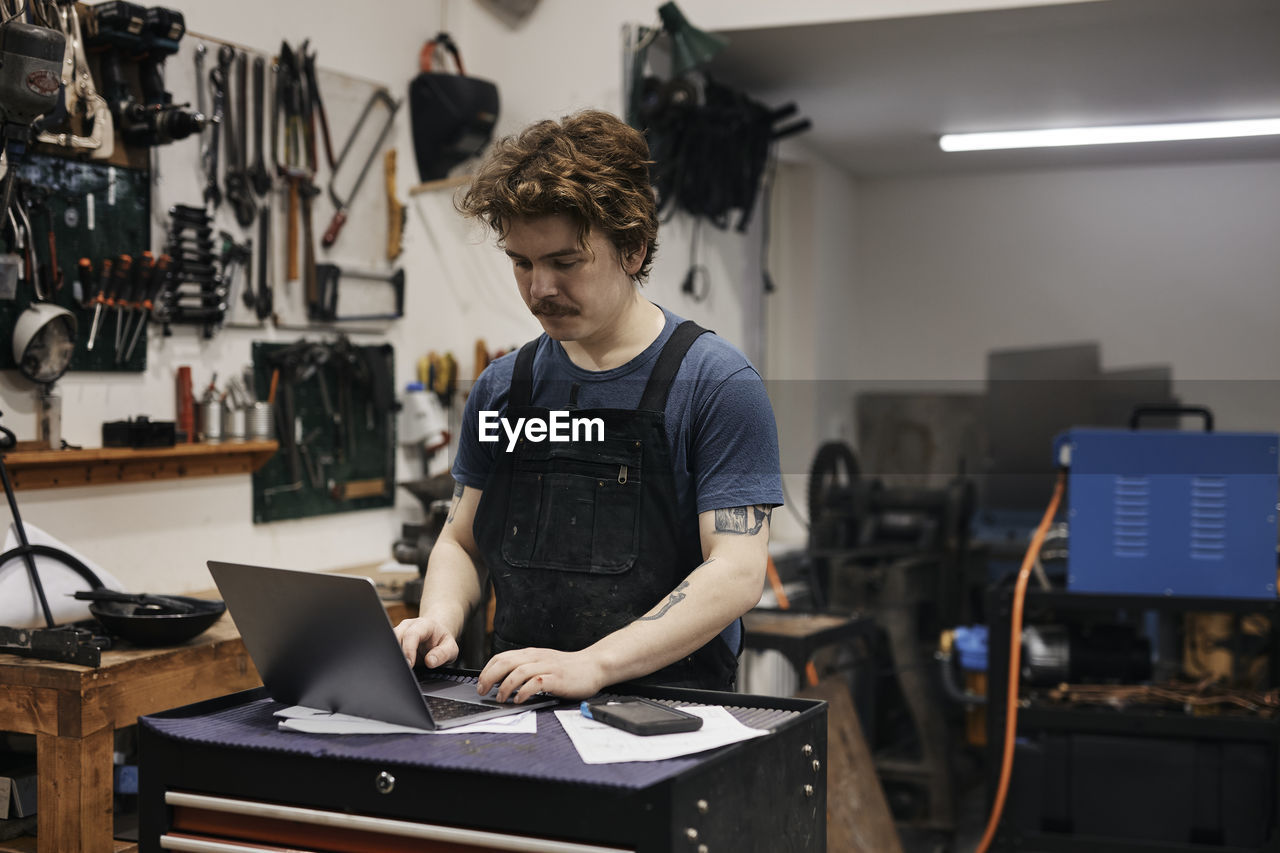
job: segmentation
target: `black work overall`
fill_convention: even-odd
[[[678,326],[660,352],[637,409],[573,409],[573,418],[600,418],[604,424],[604,441],[532,441],[522,437],[510,452],[499,451],[478,506],[472,532],[495,589],[494,652],[530,646],[576,652],[636,620],[665,599],[702,560],[700,543],[678,521],[673,467],[664,427],[664,413],[670,386],[691,343],[706,330],[689,321]],[[719,635],[691,655],[641,680],[648,683],[730,690],[738,661]],[[532,406],[532,366],[536,340],[525,345],[517,356],[505,418],[537,418],[549,422],[550,409]]]

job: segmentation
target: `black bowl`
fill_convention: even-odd
[[[201,599],[179,596],[166,596],[194,607],[190,613],[179,613],[129,602],[94,601],[89,604],[90,613],[101,622],[108,633],[142,646],[156,646],[177,644],[197,636],[213,625],[227,609],[222,600]]]

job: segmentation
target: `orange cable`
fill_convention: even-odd
[[[771,555],[767,557],[766,569],[768,580],[777,600],[778,605],[780,609],[786,610],[790,609],[789,599],[786,595],[774,562]]]
[[[767,558],[766,569],[768,579],[780,609],[790,610],[790,603],[782,584],[771,554]],[[805,674],[807,683],[811,686],[816,686],[820,681],[815,664],[810,659],[805,666]]]
[[[1036,562],[1050,526],[1056,515],[1066,484],[1065,471],[1060,471],[1050,502],[1030,544],[1016,579],[1011,619],[1007,700],[1002,764],[997,792],[983,837],[976,849],[976,853],[985,853],[992,842],[1003,811],[1012,772],[1014,743],[1016,732],[1023,610],[1026,591],[1032,569]]]

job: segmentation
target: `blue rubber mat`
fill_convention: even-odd
[[[274,712],[285,706],[270,699],[261,699],[196,717],[141,717],[139,724],[160,735],[178,741],[238,749],[482,773],[639,790],[698,765],[721,750],[661,761],[595,765],[585,764],[550,709],[537,711],[537,734],[486,733],[462,735],[440,734],[319,735],[279,730]],[[772,730],[800,714],[794,711],[729,706],[728,711],[749,727]]]

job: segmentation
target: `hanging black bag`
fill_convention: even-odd
[[[490,141],[499,111],[498,89],[493,82],[466,76],[458,49],[448,34],[443,32],[424,45],[420,55],[421,73],[410,82],[409,101],[416,159],[420,180],[424,182],[445,178],[451,169],[465,160],[477,155]],[[457,68],[457,74],[432,71],[438,47],[451,55]]]

